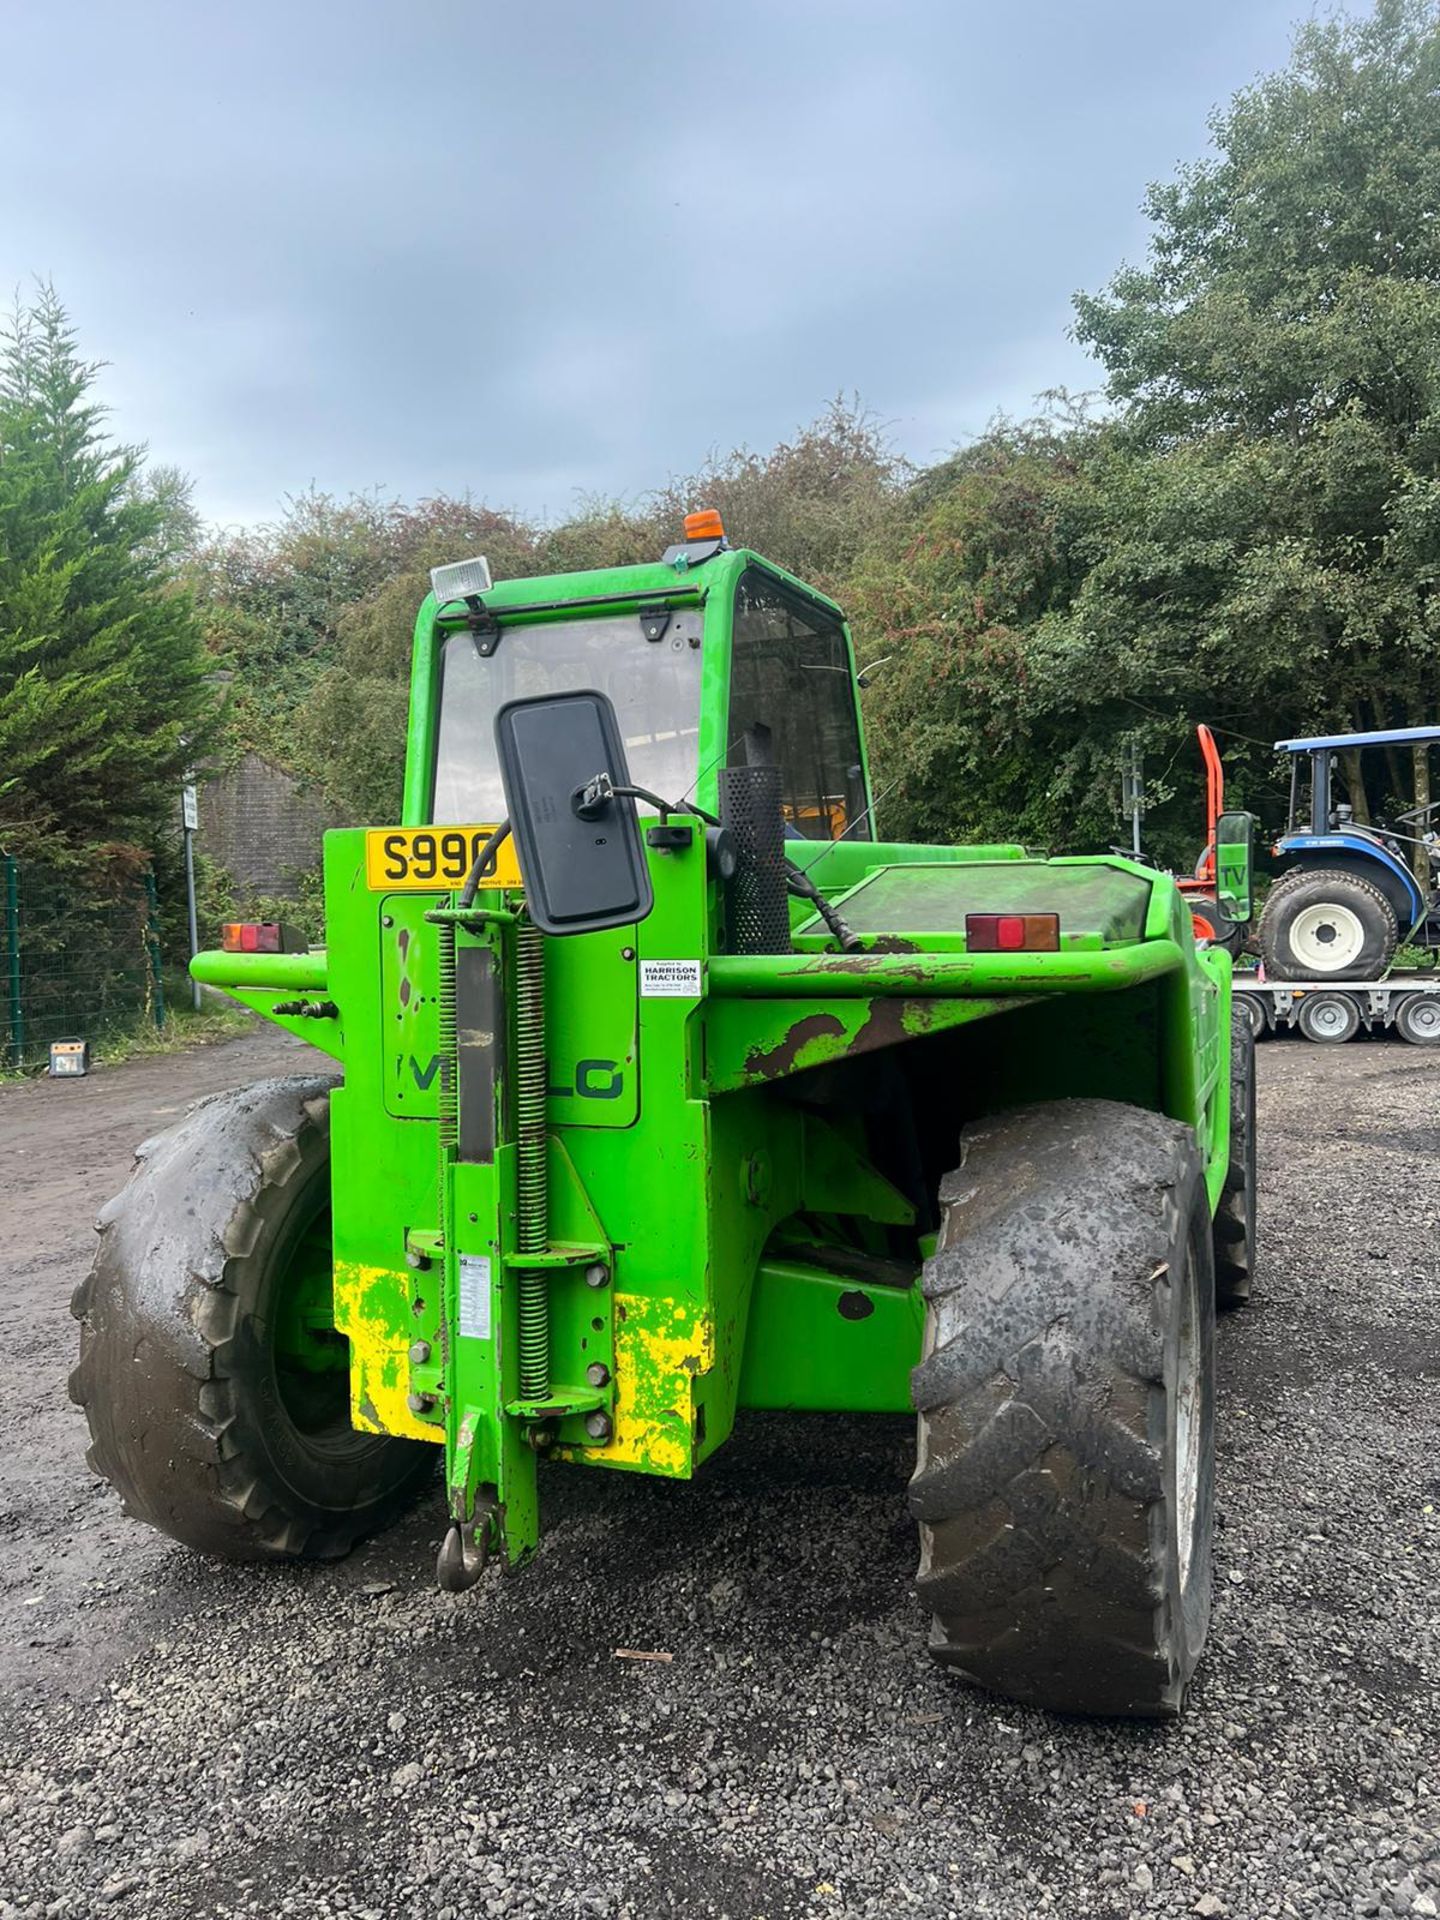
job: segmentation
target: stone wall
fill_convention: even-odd
[[[294,898],[299,874],[320,868],[323,831],[347,823],[342,816],[288,773],[255,753],[247,753],[235,766],[205,783],[200,789],[197,846],[201,852],[225,866],[242,888],[265,894]]]

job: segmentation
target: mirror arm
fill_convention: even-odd
[[[662,825],[668,821],[670,814],[678,810],[672,803],[668,803],[652,792],[639,786],[627,785],[613,788],[613,792],[618,796],[638,799],[656,807]]]
[[[626,797],[643,801],[657,809],[661,825],[666,824],[673,813],[685,811],[684,807],[668,802],[648,789],[634,785],[615,785],[608,774],[603,772],[576,789],[571,802],[578,817],[589,820],[600,819],[612,799]],[[690,807],[689,811],[715,825],[720,824],[698,807]]]

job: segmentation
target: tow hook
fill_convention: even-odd
[[[452,1520],[437,1555],[436,1570],[437,1583],[442,1592],[457,1593],[468,1591],[480,1580],[488,1560],[491,1522],[496,1512],[496,1502],[477,1499],[474,1519]]]

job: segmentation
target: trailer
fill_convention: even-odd
[[[1406,971],[1366,982],[1354,982],[1339,986],[1327,980],[1270,981],[1243,970],[1233,975],[1233,1002],[1237,1015],[1243,1015],[1257,1039],[1279,1030],[1296,1028],[1310,1041],[1333,1045],[1352,1039],[1359,1031],[1378,1032],[1393,1029],[1405,1040],[1417,1046],[1440,1046],[1440,976],[1423,977]]]

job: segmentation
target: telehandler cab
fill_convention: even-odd
[[[850,637],[838,606],[751,551],[732,550],[709,514],[655,564],[492,584],[483,561],[439,569],[416,624],[402,824],[326,835],[327,953],[306,951],[277,927],[236,926],[192,971],[331,1055],[339,1068],[213,1096],[143,1148],[129,1187],[101,1214],[99,1255],[74,1304],[84,1330],[72,1391],[90,1420],[92,1462],[138,1515],[200,1551],[237,1560],[339,1555],[407,1502],[442,1454],[448,1522],[437,1577],[453,1590],[536,1546],[538,1461],[685,1478],[702,1469],[747,1408],[919,1415],[910,1494],[933,1657],[984,1685],[1055,1710],[1173,1715],[1205,1640],[1211,1592],[1214,1307],[1249,1295],[1255,1200],[1251,1035],[1231,1030],[1229,955],[1197,947],[1175,882],[1124,858],[1032,859],[1018,846],[927,847],[877,839]]]

